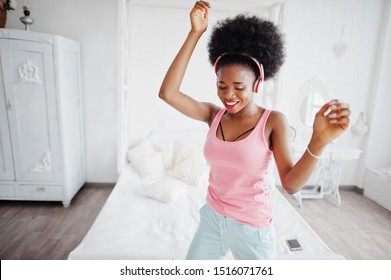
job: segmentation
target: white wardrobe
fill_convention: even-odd
[[[62,201],[64,207],[68,207],[73,197],[85,182],[85,165],[80,75],[80,50],[79,43],[59,36],[20,30],[0,29],[0,200],[37,200]]]

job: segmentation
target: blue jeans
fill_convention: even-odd
[[[270,259],[275,259],[276,251],[275,236],[274,225],[264,228],[260,228],[247,225],[226,217],[218,213],[207,204],[200,209],[200,222],[198,228],[188,251],[186,258],[190,260],[223,259],[230,249],[235,259],[247,260]]]

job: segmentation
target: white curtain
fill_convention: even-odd
[[[128,25],[128,14],[127,9],[129,0],[118,0],[118,43],[118,92],[118,133],[117,154],[118,152],[117,172],[120,173],[125,163],[125,157],[127,146],[127,99],[129,92],[128,76],[129,72],[129,63],[128,50],[129,46]]]

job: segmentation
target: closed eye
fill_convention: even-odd
[[[244,90],[246,88],[242,87],[236,87],[233,89],[240,91]],[[227,86],[218,86],[218,89],[222,90],[227,89]]]

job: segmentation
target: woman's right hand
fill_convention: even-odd
[[[203,1],[197,1],[190,13],[191,25],[192,31],[195,32],[199,33],[198,32],[202,33],[205,32],[208,26],[208,11],[211,6],[209,2]]]

